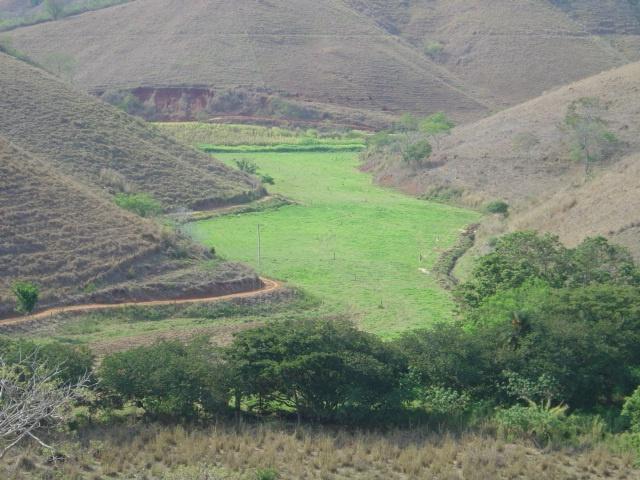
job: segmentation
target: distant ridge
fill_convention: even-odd
[[[460,121],[478,118],[488,112],[488,106],[469,92],[459,80],[406,42],[391,35],[366,16],[349,7],[342,0],[272,0],[268,2],[252,0],[190,2],[187,9],[184,2],[175,0],[139,0],[126,4],[54,22],[18,29],[12,33],[16,46],[39,60],[46,60],[48,55],[62,53],[75,59],[77,65],[74,80],[86,90],[166,86],[209,86],[221,90],[239,87],[271,90],[293,98],[363,109],[398,112],[411,111],[426,113],[445,110]]]

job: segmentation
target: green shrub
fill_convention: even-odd
[[[498,410],[495,417],[499,432],[508,439],[525,438],[535,441],[538,445],[542,445],[563,440],[570,436],[571,425],[566,414],[567,407],[561,406],[548,409],[535,406],[523,406],[518,405]]]
[[[631,430],[636,433],[640,433],[640,387],[638,387],[631,396],[627,397],[625,400],[622,412],[622,415],[628,419]]]
[[[157,418],[175,419],[182,418],[195,418],[202,414],[215,414],[227,410],[228,394],[225,385],[222,364],[215,348],[209,345],[207,338],[199,338],[186,345],[176,341],[165,341],[149,347],[141,347],[107,356],[103,361],[99,373],[102,388],[122,399],[134,401],[141,405],[148,415]]]
[[[470,396],[466,393],[462,393],[450,388],[436,386],[432,386],[427,388],[419,395],[419,399],[422,405],[428,413],[442,418],[461,417],[469,409],[471,401]]]
[[[435,60],[440,59],[444,51],[444,45],[437,41],[426,41],[424,47],[424,54]]]
[[[258,170],[258,169],[257,165],[253,162],[249,160],[245,159],[240,159],[234,161],[239,170],[249,174],[256,174]]]
[[[148,217],[157,215],[162,213],[162,207],[160,203],[151,196],[145,193],[133,194],[120,193],[115,196],[114,201],[119,207],[134,213],[142,217]]]
[[[413,143],[409,143],[405,148],[403,152],[403,160],[408,163],[419,164],[430,156],[432,152],[432,148],[430,143],[426,140],[420,140]]]
[[[39,287],[31,282],[19,281],[12,284],[12,290],[16,298],[17,304],[16,310],[20,313],[27,314],[32,313],[36,306],[39,298]]]
[[[500,214],[507,215],[509,210],[509,204],[501,200],[497,200],[491,202],[486,205],[485,209],[488,213],[495,214]]]
[[[423,199],[436,202],[447,203],[456,201],[460,199],[465,192],[460,188],[449,186],[434,186],[427,191],[422,197]]]
[[[256,472],[255,479],[258,480],[276,480],[280,477],[279,476],[278,472],[274,469],[269,468],[267,469],[258,469]]]
[[[275,183],[275,181],[273,177],[267,174],[264,174],[260,176],[262,184],[274,185]]]

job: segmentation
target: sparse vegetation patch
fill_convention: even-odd
[[[162,212],[162,205],[150,195],[143,193],[139,193],[135,194],[131,193],[119,193],[114,197],[114,202],[120,207],[136,214],[142,217],[149,217],[157,215]]]

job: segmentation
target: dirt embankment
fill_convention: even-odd
[[[294,126],[314,128],[329,125],[334,128],[373,130],[387,127],[396,117],[391,114],[361,110],[310,101],[299,95],[280,94],[265,88],[252,89],[240,87],[229,89],[219,89],[203,86],[143,86],[135,88],[120,90],[94,89],[91,93],[114,105],[149,121],[214,121],[218,123],[248,123],[269,126]]]

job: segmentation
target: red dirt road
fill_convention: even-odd
[[[134,306],[152,306],[177,305],[199,303],[210,303],[241,298],[248,298],[267,294],[282,288],[282,283],[271,279],[261,278],[264,285],[261,289],[231,294],[208,297],[181,299],[130,302],[111,304],[90,304],[69,306],[53,308],[42,311],[32,315],[12,318],[0,320],[0,327],[7,326],[16,325],[42,319],[63,313],[84,312],[113,309]]]

